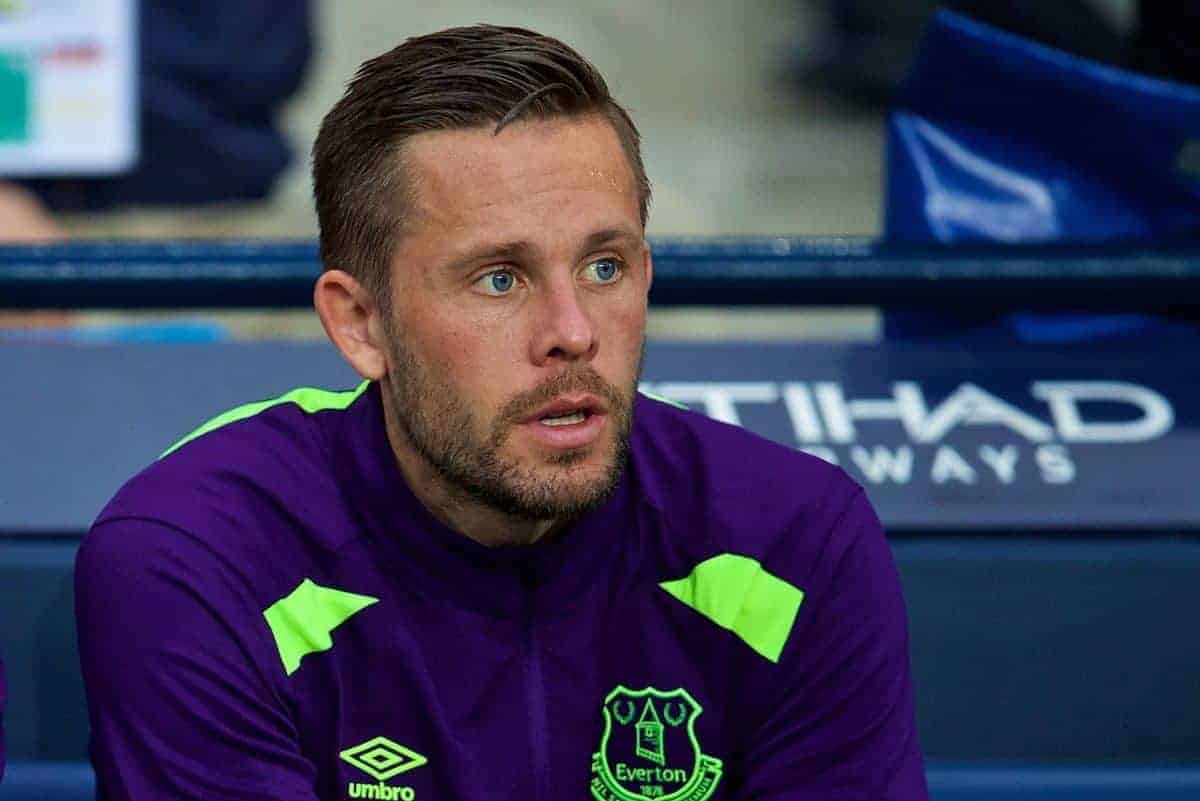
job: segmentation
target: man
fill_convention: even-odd
[[[77,588],[80,640],[93,732],[93,757],[104,798],[305,799],[673,799],[924,799],[926,791],[914,724],[903,603],[890,552],[864,493],[834,466],[636,393],[653,263],[643,235],[649,194],[635,127],[592,66],[562,43],[528,31],[478,25],[417,38],[365,64],[324,122],[313,150],[324,272],[315,286],[315,307],[333,343],[366,381],[348,393],[305,389],[226,413],[192,433],[121,490],[101,515],[79,552]]]

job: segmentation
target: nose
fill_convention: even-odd
[[[531,345],[532,349],[531,358],[535,365],[543,366],[554,360],[573,361],[591,359],[597,348],[595,327],[588,311],[581,302],[580,291],[573,281],[562,281],[549,287],[539,300],[538,315],[534,322],[535,330]]]

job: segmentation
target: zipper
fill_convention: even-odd
[[[527,573],[522,577],[526,594],[526,609],[523,623],[525,636],[525,679],[526,701],[530,719],[530,739],[533,774],[533,800],[539,801],[548,797],[548,744],[546,692],[535,624],[534,603],[536,585],[531,574]]]

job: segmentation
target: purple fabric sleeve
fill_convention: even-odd
[[[780,665],[784,672],[774,710],[748,744],[738,799],[760,801],[923,801],[928,797],[915,723],[906,616],[898,574],[880,523],[864,494],[859,492],[830,534],[824,559],[808,580],[804,602]]]
[[[101,798],[112,800],[162,798],[185,799],[310,801],[315,798],[313,768],[301,755],[293,728],[270,678],[268,629],[254,629],[261,614],[239,567],[223,561],[186,533],[154,521],[120,519],[95,526],[82,545],[76,562],[76,608],[81,660],[92,730],[91,754]]]

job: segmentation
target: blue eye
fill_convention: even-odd
[[[483,289],[487,294],[496,295],[503,295],[508,293],[515,285],[515,277],[511,271],[505,270],[496,270],[481,277],[477,283],[481,284]]]
[[[618,259],[611,258],[604,258],[592,262],[588,265],[588,269],[600,283],[609,283],[615,280],[620,274],[621,265]]]

